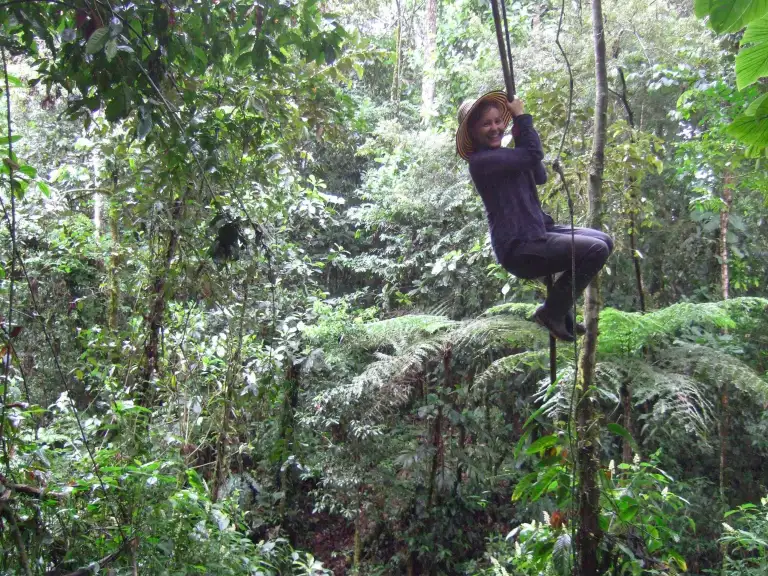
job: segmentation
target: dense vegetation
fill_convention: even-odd
[[[563,139],[562,167],[575,203],[577,225],[599,218],[618,245],[602,275],[596,360],[586,375],[572,346],[557,347],[557,380],[549,381],[549,336],[530,320],[544,287],[509,275],[493,259],[482,204],[454,147],[458,103],[503,85],[490,5],[474,0],[363,0],[31,1],[0,3],[2,65],[0,304],[3,363],[0,378],[0,571],[4,574],[429,574],[514,575],[679,574],[762,575],[768,573],[768,379],[768,221],[767,120],[768,4],[755,0],[590,0],[602,10],[609,93],[601,204],[594,203],[596,61],[590,3],[522,0],[508,4],[518,89],[532,115],[551,163]],[[557,221],[569,219],[563,185],[552,170],[540,196]],[[591,509],[582,505],[589,481],[600,495]],[[584,569],[591,544],[598,565]],[[556,43],[558,35],[571,67],[571,77]],[[578,535],[585,526],[596,526],[587,542]]]

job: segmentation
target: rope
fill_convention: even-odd
[[[515,91],[514,78],[512,74],[512,69],[510,64],[511,58],[511,52],[508,46],[505,47],[505,42],[501,26],[501,17],[499,9],[498,0],[491,0],[491,4],[494,21],[502,68],[507,94],[508,101],[512,101],[515,95]],[[505,27],[507,26],[506,21],[506,8],[504,8],[504,16]],[[501,0],[503,5],[504,0]]]
[[[571,260],[572,310],[575,336],[576,312],[576,273],[574,207],[571,193],[560,161],[562,156],[565,142],[570,129],[572,115],[574,91],[574,82],[572,70],[566,53],[560,41],[565,10],[565,0],[562,0],[555,42],[564,60],[569,79],[569,90],[566,120],[557,153],[552,165],[553,169],[559,176],[566,195],[571,229]],[[498,0],[491,0],[491,4],[500,56],[508,100],[512,101],[516,93],[511,45],[509,34],[505,0],[501,0],[501,15],[499,9]],[[578,343],[575,337],[573,344],[574,360],[574,368],[569,415],[573,415],[578,377]],[[557,363],[556,340],[550,333],[550,380],[553,385],[557,378]],[[568,426],[568,434],[570,451],[575,460],[574,439],[572,432],[572,427]],[[575,501],[575,466],[573,472],[574,476],[571,481],[572,505]],[[547,295],[552,288],[553,284],[552,276],[548,275],[546,279]],[[574,542],[575,517],[572,513],[571,532],[571,541]],[[502,20],[506,37],[506,43],[502,33]]]

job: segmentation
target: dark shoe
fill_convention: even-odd
[[[556,319],[550,315],[544,306],[540,306],[536,311],[533,316],[534,321],[547,329],[557,339],[568,342],[573,342],[575,339],[572,333],[567,330],[564,319],[562,318]]]
[[[566,328],[569,333],[574,334],[574,327],[575,329],[575,334],[578,336],[583,336],[586,332],[586,328],[584,324],[579,322],[574,322],[573,310],[569,309],[568,313],[566,314],[564,323]]]

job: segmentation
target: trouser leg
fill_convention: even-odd
[[[576,235],[572,240],[569,227],[568,234],[553,232],[547,233],[545,238],[524,243],[507,256],[502,264],[512,273],[525,278],[531,278],[563,272],[550,291],[544,306],[552,317],[563,317],[572,304],[572,277],[571,273],[572,261],[572,245],[575,250],[576,276],[575,280],[576,294],[578,296],[602,267],[610,254],[609,246],[600,239],[582,234]]]

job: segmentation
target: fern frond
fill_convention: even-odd
[[[412,314],[364,324],[365,334],[366,334],[364,347],[371,349],[390,346],[398,353],[405,353],[411,343],[418,339],[427,338],[461,324],[444,316]]]
[[[636,406],[649,405],[651,410],[640,418],[644,421],[643,433],[651,436],[661,431],[668,433],[676,428],[682,428],[688,432],[706,437],[715,416],[713,403],[710,399],[706,385],[685,374],[662,369],[639,360],[632,360],[622,366],[631,387],[633,401]]]
[[[565,576],[571,573],[573,566],[572,557],[572,544],[570,534],[564,533],[559,536],[554,545],[552,556],[552,562],[556,573],[560,576]]]
[[[494,347],[533,348],[541,347],[548,339],[546,332],[535,324],[512,317],[498,316],[482,317],[463,323],[451,332],[450,339],[457,349],[468,348],[472,350],[475,355],[479,355]]]
[[[731,385],[737,390],[751,397],[757,402],[764,404],[768,399],[768,383],[762,378],[749,366],[737,358],[731,355],[710,347],[693,344],[681,344],[661,352],[659,365],[664,368],[689,375],[701,381],[717,388],[724,384]]]
[[[573,405],[571,400],[574,388],[573,381],[575,371],[573,365],[569,365],[557,372],[557,381],[553,387],[550,383],[549,378],[542,379],[538,385],[538,390],[533,399],[540,404],[544,415],[552,420],[564,419]],[[613,383],[619,378],[616,367],[609,363],[598,363],[595,368],[595,399],[614,406],[619,403],[619,398],[612,386],[606,386],[605,383]]]
[[[528,351],[504,357],[490,364],[480,375],[476,377],[474,384],[479,388],[483,388],[495,381],[504,380],[508,379],[524,370],[529,370],[546,369],[548,360],[548,355],[542,350],[540,351]]]
[[[768,299],[753,297],[742,297],[725,300],[718,303],[727,314],[743,329],[743,324],[748,323],[753,324],[757,322],[764,322],[768,313]]]
[[[661,339],[670,339],[679,333],[684,327],[697,326],[709,329],[721,329],[734,328],[736,324],[729,314],[727,307],[719,302],[701,304],[683,303],[677,304],[646,314],[623,312],[608,308],[602,311],[600,319],[601,335],[598,345],[598,352],[602,357],[619,355],[628,356],[636,354],[645,346],[651,345]]]
[[[481,316],[509,315],[520,319],[530,321],[537,307],[537,304],[511,302],[489,308],[483,312]]]

